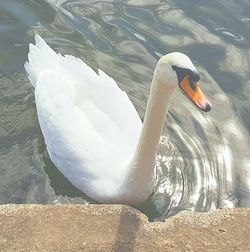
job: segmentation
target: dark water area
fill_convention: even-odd
[[[181,91],[177,91],[172,99],[157,157],[157,177],[154,194],[140,209],[154,220],[161,220],[182,210],[207,211],[222,207],[250,207],[250,90],[250,0],[183,1],[179,0],[165,1],[158,0],[122,1],[24,0],[0,0],[0,177],[0,204],[11,203],[40,203],[45,204],[84,203],[95,203],[69,183],[54,166],[49,159],[37,119],[33,89],[27,78],[23,65],[27,58],[28,44],[34,41],[34,34],[40,34],[51,47],[62,54],[71,54],[80,58],[95,69],[100,68],[116,80],[120,87],[126,91],[143,119],[153,71],[159,57],[169,52],[178,51],[188,54],[201,74],[201,87],[214,105],[210,113],[201,112],[188,101]]]

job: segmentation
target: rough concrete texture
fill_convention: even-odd
[[[225,209],[207,213],[182,212],[166,220],[166,222],[150,223],[144,215],[131,207],[118,205],[0,205],[0,251],[234,251],[250,251],[250,209]]]

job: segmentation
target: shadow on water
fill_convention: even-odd
[[[71,197],[81,197],[85,199],[88,198],[84,193],[79,190],[69,182],[57,168],[56,168],[47,155],[46,156],[44,159],[44,161],[45,165],[44,170],[48,176],[50,181],[50,185],[54,190],[56,195],[59,195]]]

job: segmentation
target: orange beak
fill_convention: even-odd
[[[211,109],[211,104],[207,97],[204,95],[199,86],[197,82],[193,82],[194,86],[193,88],[191,87],[188,75],[186,75],[183,80],[179,84],[181,88],[192,101],[201,109],[206,112],[210,111]]]

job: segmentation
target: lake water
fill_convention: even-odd
[[[57,52],[77,56],[93,67],[102,69],[116,80],[120,87],[126,90],[143,120],[151,79],[155,65],[161,55],[174,51],[179,51],[189,55],[201,74],[201,86],[213,104],[211,112],[207,113],[201,112],[178,90],[173,97],[157,159],[157,179],[154,193],[151,199],[139,208],[152,219],[161,220],[184,209],[195,211],[207,211],[222,207],[250,207],[250,90],[250,0],[183,1],[179,0],[96,1],[64,0],[0,0],[0,164],[0,203],[40,203],[44,204],[83,203],[93,202],[69,183],[57,170],[49,159],[37,119],[33,89],[26,76],[23,65],[27,58],[28,44],[34,41],[34,35],[38,32]]]

